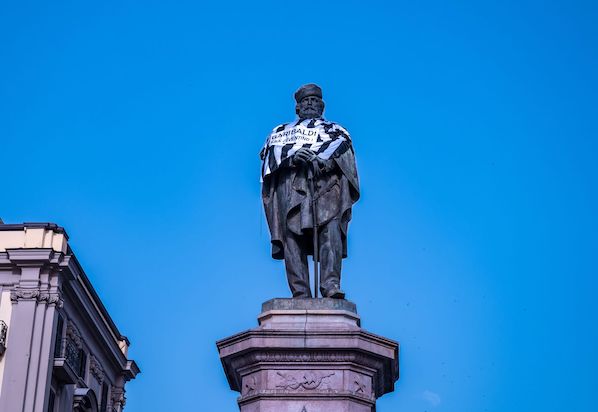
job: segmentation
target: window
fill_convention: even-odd
[[[107,406],[108,400],[108,394],[109,388],[106,382],[104,382],[102,386],[102,395],[101,399],[100,412],[108,412]]]
[[[49,399],[48,403],[47,412],[54,412],[55,408],[55,398],[56,396],[54,390],[50,389]]]
[[[56,334],[54,352],[54,357],[58,358],[61,357],[62,347],[62,335],[64,327],[64,319],[60,313],[58,313],[58,318]]]
[[[79,376],[84,378],[85,376],[86,365],[87,359],[87,355],[85,351],[81,347],[80,352],[80,358],[79,356],[80,362],[78,374]]]
[[[75,342],[69,339],[67,339],[65,354],[66,360],[69,365],[78,376],[83,378],[85,377],[87,358],[87,354],[83,348],[84,347],[77,347]]]

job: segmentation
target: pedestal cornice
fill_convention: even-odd
[[[301,404],[308,412],[329,410],[374,411],[376,398],[394,390],[394,383],[398,378],[398,342],[361,330],[355,305],[350,302],[330,299],[302,300],[298,302],[289,299],[266,302],[260,315],[258,327],[216,342],[230,388],[241,393],[238,403],[242,411],[272,411],[301,410]]]

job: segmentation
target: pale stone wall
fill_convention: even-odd
[[[64,233],[59,233],[52,229],[40,228],[35,227],[29,228],[25,226],[22,230],[18,230],[0,231],[0,252],[10,249],[31,248],[47,248],[59,252],[66,253],[67,249],[67,240]]]
[[[119,332],[68,245],[68,237],[64,230],[55,224],[0,225],[0,317],[8,326],[6,352],[0,358],[0,411],[16,411],[47,412],[49,404],[53,402],[55,406],[52,412],[93,411],[121,411],[125,404],[125,384],[139,372],[137,365],[127,358],[128,340]]]

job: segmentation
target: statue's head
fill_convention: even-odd
[[[295,92],[296,108],[296,114],[301,118],[318,118],[323,115],[325,104],[322,98],[322,90],[317,84],[307,84],[302,86]]]

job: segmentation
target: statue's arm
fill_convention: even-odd
[[[294,156],[292,156],[284,160],[279,166],[279,168],[294,168],[298,166],[296,162],[294,160]],[[264,146],[259,153],[259,156],[262,161],[264,161],[266,157],[267,148],[268,147]]]
[[[352,196],[356,202],[359,197],[360,190],[359,187],[359,180],[353,150],[348,150],[341,155],[335,158],[337,165],[343,174],[349,181],[351,185],[352,189]]]
[[[321,173],[329,173],[334,171],[339,168],[338,167],[337,163],[333,159],[329,159],[325,160],[318,157],[317,160],[319,168]]]

